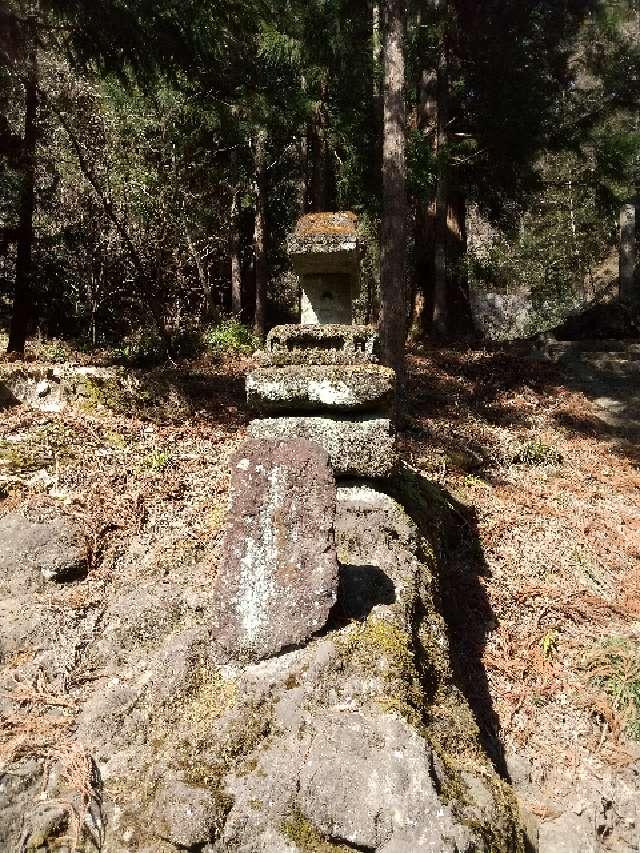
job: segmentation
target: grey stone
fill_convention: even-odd
[[[319,324],[350,324],[353,319],[353,311],[354,289],[351,276],[340,274],[304,275],[301,284],[301,298],[300,302],[301,310],[301,324],[305,326]]]
[[[302,416],[297,417],[267,418],[250,422],[249,435],[257,439],[299,438],[314,442],[322,446],[328,454],[336,476],[352,476],[374,478],[382,478],[391,475],[396,459],[390,419],[371,416],[355,417],[320,417]]]
[[[268,335],[265,353],[259,353],[258,359],[261,364],[273,367],[300,364],[379,364],[381,354],[379,334],[373,326],[333,324],[307,326],[295,325],[284,325],[275,327]]]
[[[231,505],[230,520],[223,546],[223,560],[214,582],[221,605],[216,639],[232,653],[253,658],[269,657],[288,647],[302,644],[325,625],[336,598],[337,572],[333,526],[335,511],[335,483],[326,453],[317,445],[304,440],[251,440],[245,443],[232,459]]]
[[[0,590],[22,592],[25,588],[41,586],[42,580],[61,582],[76,579],[86,574],[89,564],[90,551],[82,529],[71,517],[62,513],[56,507],[42,506],[16,510],[0,518]]]
[[[203,845],[214,837],[224,823],[227,809],[225,803],[211,792],[203,788],[197,788],[186,784],[178,779],[170,779],[160,785],[155,798],[154,817],[158,835],[176,845],[187,848]]]
[[[539,829],[539,853],[598,853],[600,847],[596,832],[594,816],[586,812],[580,815],[566,813],[555,819],[541,823]]]
[[[308,365],[258,369],[247,376],[246,383],[248,402],[262,411],[269,412],[292,410],[310,411],[322,409],[350,410],[367,410],[374,409],[387,411],[392,404],[395,381],[394,370],[379,365],[331,366]]]
[[[403,720],[393,715],[345,713],[328,715],[316,723],[316,731],[300,773],[300,788],[296,803],[299,809],[322,833],[353,845],[392,853],[400,850],[450,852],[473,850],[471,834],[455,822],[450,808],[440,801],[432,777],[430,751],[424,739]]]

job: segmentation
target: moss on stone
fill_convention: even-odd
[[[365,623],[355,625],[341,638],[339,649],[343,661],[363,674],[381,680],[382,690],[376,701],[386,710],[397,712],[413,726],[421,725],[424,713],[424,698],[418,665],[410,637],[405,631],[388,621],[369,618]]]
[[[348,853],[354,849],[344,844],[333,841],[319,830],[300,810],[294,809],[288,817],[283,820],[280,828],[283,834],[304,853]]]

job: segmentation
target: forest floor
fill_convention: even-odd
[[[554,365],[506,348],[498,350],[432,350],[410,356],[409,408],[398,442],[404,460],[434,482],[460,522],[443,547],[441,593],[459,684],[472,705],[488,749],[500,771],[512,780],[527,811],[543,823],[569,813],[578,821],[594,822],[604,849],[638,850],[634,806],[640,795],[640,454],[631,364],[626,379],[610,363],[583,370]],[[227,459],[244,436],[250,416],[244,400],[244,375],[252,361],[238,357],[135,374],[149,405],[138,409],[103,394],[59,412],[45,412],[23,404],[0,404],[0,517],[26,502],[58,502],[82,521],[93,545],[93,568],[86,580],[42,595],[43,603],[59,612],[85,613],[104,607],[108,589],[135,589],[149,576],[180,574],[186,586],[203,582],[193,569],[218,541],[226,519]],[[30,749],[41,752],[73,726],[73,715],[55,691],[81,689],[96,676],[78,664],[65,688],[22,684],[17,701],[4,720],[0,760]],[[607,369],[618,373],[617,401],[626,393],[624,418],[618,407],[615,423],[606,416]],[[5,660],[2,684],[15,690],[24,658]],[[58,730],[36,726],[37,715],[63,705]],[[35,364],[51,363],[51,350],[35,351]]]

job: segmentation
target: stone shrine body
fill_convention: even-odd
[[[353,320],[353,302],[360,293],[360,255],[357,230],[358,226],[356,214],[348,212],[309,214],[301,218],[288,242],[289,256],[295,271],[300,278],[301,298],[301,325],[328,324],[351,324]]]

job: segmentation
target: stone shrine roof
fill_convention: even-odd
[[[335,236],[357,238],[358,222],[357,215],[349,210],[340,212],[329,212],[311,213],[304,216],[298,221],[294,233],[296,237]]]

